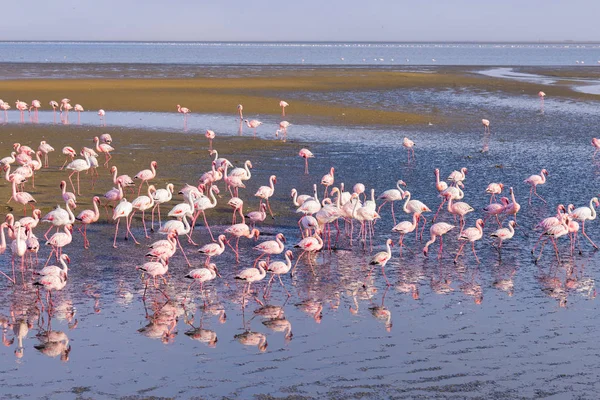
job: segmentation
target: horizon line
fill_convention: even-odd
[[[600,44],[600,40],[573,40],[569,39],[561,40],[509,40],[505,41],[499,40],[482,41],[466,40],[409,40],[405,41],[367,40],[280,40],[276,41],[270,40],[188,40],[184,41],[180,40],[72,40],[68,39],[48,40],[40,40],[33,39],[29,40],[0,40],[0,43],[30,43],[34,42],[43,43],[58,43],[62,42],[83,43],[182,43],[271,43],[275,44],[280,43],[348,43],[391,44],[393,43],[422,44]]]

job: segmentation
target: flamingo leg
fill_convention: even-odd
[[[464,247],[466,243],[467,242],[465,242],[461,244],[454,260],[455,265],[456,264],[458,259],[461,254]]]
[[[130,234],[135,243],[139,245],[140,244],[135,238],[133,234],[130,229],[131,223],[132,217],[133,219],[133,213],[132,215],[127,222],[127,218],[126,217],[127,233]]]
[[[440,259],[442,258],[443,246],[443,238],[444,237],[440,236],[440,243],[438,255],[438,259]]]
[[[204,211],[202,211],[202,213],[205,225],[214,243],[215,240],[212,234],[209,224],[207,223],[206,216]]]
[[[121,218],[117,219],[117,223],[116,225],[114,238],[113,245],[114,248],[117,248],[116,244],[116,240],[118,231],[119,221],[120,223],[120,219]]]
[[[470,242],[472,243],[472,250],[475,257],[477,261],[477,263],[480,263],[480,261],[476,253],[474,245],[474,242]]]
[[[539,195],[537,193],[537,186],[534,186],[533,188],[533,192],[535,195],[536,196],[546,204],[546,200]]]
[[[69,180],[72,186],[73,191],[75,192],[74,183],[73,185],[72,179],[72,175],[77,171],[73,171],[69,176]]]
[[[582,224],[582,233],[585,238],[592,244],[595,249],[598,249],[598,247],[589,237],[585,232],[585,221],[583,221]]]

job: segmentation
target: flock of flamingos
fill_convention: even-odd
[[[246,188],[252,176],[252,160],[236,168],[212,148],[213,131],[207,129],[206,134],[213,159],[211,169],[200,177],[197,186],[168,184],[162,189],[151,184],[157,173],[157,162],[153,161],[133,177],[119,174],[117,167],[110,164],[114,148],[109,133],[94,138],[95,147],[76,149],[66,145],[61,150],[66,159],[60,168],[66,170],[65,179],[59,183],[64,208],[59,206],[45,215],[36,206],[35,198],[26,191],[29,182],[35,186],[35,175],[49,166],[49,154],[56,150],[43,140],[36,150],[16,142],[10,155],[0,160],[6,179],[13,188],[10,201],[22,205],[25,216],[19,219],[9,213],[0,227],[2,253],[9,247],[12,253],[12,271],[0,271],[11,284],[33,285],[45,289],[48,308],[52,308],[52,292],[62,290],[68,282],[70,257],[62,251],[72,243],[74,225],[78,225],[86,248],[91,247],[86,227],[101,220],[101,208],[114,207],[111,219],[115,224],[113,245],[116,249],[120,222],[124,220],[126,240],[130,236],[135,244],[140,244],[131,229],[134,214],[140,213],[145,238],[149,238],[145,212],[151,214],[151,232],[157,223],[158,231],[166,236],[148,246],[147,261],[138,266],[145,283],[144,298],[151,279],[154,288],[168,298],[161,286],[166,280],[170,259],[179,251],[192,267],[179,237],[186,237],[188,243],[197,246],[192,237],[199,216],[213,241],[198,248],[197,252],[205,257],[202,267],[189,270],[185,277],[191,280],[189,287],[198,283],[202,294],[204,284],[221,276],[215,262],[225,251],[232,251],[239,262],[240,240],[244,238],[258,240],[262,223],[272,212],[269,200],[276,190],[277,178],[274,174],[254,194],[260,201],[258,210],[244,215],[240,189]],[[430,246],[439,240],[438,258],[442,257],[444,235],[455,234],[460,243],[453,262],[463,255],[464,246],[470,246],[475,262],[480,263],[475,244],[484,237],[484,226],[492,226],[487,235],[496,239],[495,246],[500,254],[503,243],[513,237],[521,207],[511,186],[498,182],[489,183],[485,191],[491,196],[489,205],[477,211],[463,200],[468,171],[466,167],[449,174],[446,181],[441,178],[439,168],[433,171],[432,182],[441,197],[436,212],[413,196],[401,179],[396,186],[375,196],[375,189],[367,191],[364,184],[358,183],[348,192],[342,183],[336,185],[335,168],[331,170],[313,185],[313,193],[301,194],[292,189],[290,206],[298,213],[299,236],[294,246],[300,252],[296,254],[286,247],[286,238],[279,232],[273,240],[262,241],[251,248],[257,256],[252,266],[240,271],[235,278],[247,283],[243,293],[260,301],[250,285],[271,275],[262,295],[267,298],[275,278],[289,295],[281,276],[294,273],[301,258],[306,256],[308,266],[314,274],[313,261],[319,251],[335,247],[340,240],[359,243],[365,251],[372,251],[372,237],[383,206],[390,203],[394,235],[398,235],[399,256],[402,257],[405,236],[414,232],[417,242],[422,239],[427,222],[431,218],[430,237],[422,247],[423,256],[428,256]],[[578,243],[579,230],[593,247],[598,248],[585,231],[585,222],[595,219],[599,200],[594,196],[588,206],[558,205],[556,215],[545,218],[534,227],[540,234],[532,253],[539,249],[536,261],[541,257],[545,245],[550,241],[560,264],[558,238],[569,237],[571,254]],[[109,171],[114,188],[103,195],[92,196],[92,208],[74,214],[80,198],[80,173],[86,173],[94,179],[104,167]],[[232,223],[215,238],[206,217],[217,204],[217,194],[227,192],[231,195],[227,203],[232,209]],[[377,266],[389,287],[384,267],[392,257],[392,238],[386,240],[386,250],[375,254],[370,261],[370,275]],[[50,224],[43,236],[51,250],[43,268],[36,267],[40,241],[34,232],[40,222]],[[544,185],[549,174],[545,168],[540,173],[529,176],[523,181],[531,187],[528,201],[544,201],[537,188]],[[59,109],[61,121],[67,119],[69,110],[84,111],[80,105],[71,106],[68,98],[60,102],[50,101],[55,113]],[[32,121],[36,121],[40,101],[34,100],[31,105],[18,101],[16,107],[21,113],[21,121],[26,110],[35,109]],[[415,159],[413,141],[405,137],[402,144],[407,150],[409,163]],[[309,174],[308,160],[314,156],[307,148],[298,152],[305,162],[305,174]],[[406,219],[396,220],[394,202],[401,202]],[[441,213],[448,213],[454,217],[454,224],[435,221]],[[171,219],[163,221],[160,209],[169,203],[176,203],[167,214]],[[466,220],[469,213],[483,214],[471,227]],[[244,120],[249,127],[256,130],[262,123],[256,120]],[[177,104],[177,109],[186,119],[191,110]],[[277,133],[286,133],[290,123],[283,120]],[[380,318],[389,318],[389,311],[380,306]],[[483,119],[484,133],[489,133],[490,121]],[[600,148],[600,139],[591,139],[597,153]],[[0,100],[0,109],[9,110],[8,104]],[[243,106],[238,105],[239,119],[243,120]],[[280,101],[283,117],[288,103]],[[286,261],[270,259],[281,254]],[[28,267],[32,272],[31,279],[25,278]],[[101,109],[98,113],[104,123],[105,112]],[[127,191],[135,198],[131,201],[126,200]],[[104,154],[103,165],[96,159]],[[50,265],[54,255],[58,265]],[[542,103],[545,94],[539,93]],[[5,233],[12,242],[8,245]]]

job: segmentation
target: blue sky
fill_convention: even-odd
[[[564,40],[587,41],[600,41],[597,19],[600,14],[600,0],[544,0],[451,0],[441,1],[369,0],[315,0],[291,1],[235,0],[223,1],[181,0],[174,2],[151,0],[143,1],[113,0],[91,1],[82,0],[48,1],[34,0],[29,2],[3,1],[0,40],[127,40],[208,41],[212,40],[251,41],[334,41],[560,41]]]

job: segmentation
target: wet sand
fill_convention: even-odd
[[[556,97],[564,97],[580,100],[596,99],[595,95],[574,91],[568,84],[569,77],[591,77],[600,75],[594,68],[584,72],[567,68],[555,70],[526,68],[530,73],[548,73],[565,80],[564,84],[553,85],[551,90],[545,85],[485,77],[475,72],[480,68],[449,67],[431,68],[412,71],[370,68],[297,68],[227,69],[226,76],[215,76],[215,68],[191,68],[196,78],[176,79],[148,79],[114,78],[115,73],[107,72],[105,79],[79,79],[75,76],[70,79],[23,79],[2,81],[2,95],[7,99],[40,99],[45,109],[50,99],[59,100],[66,96],[81,104],[88,110],[150,111],[173,112],[179,103],[197,113],[212,113],[235,114],[237,104],[245,104],[245,114],[252,118],[258,115],[277,115],[279,99],[284,99],[292,104],[287,110],[288,118],[303,119],[316,118],[325,123],[357,125],[422,125],[428,123],[452,123],[452,118],[408,108],[401,110],[391,110],[384,107],[368,108],[356,102],[349,96],[343,105],[329,101],[311,100],[312,95],[318,99],[320,93],[373,92],[376,98],[378,91],[407,90],[426,90],[440,91],[450,88],[475,91],[503,93],[507,95],[524,94],[536,95],[539,90],[544,90]]]

